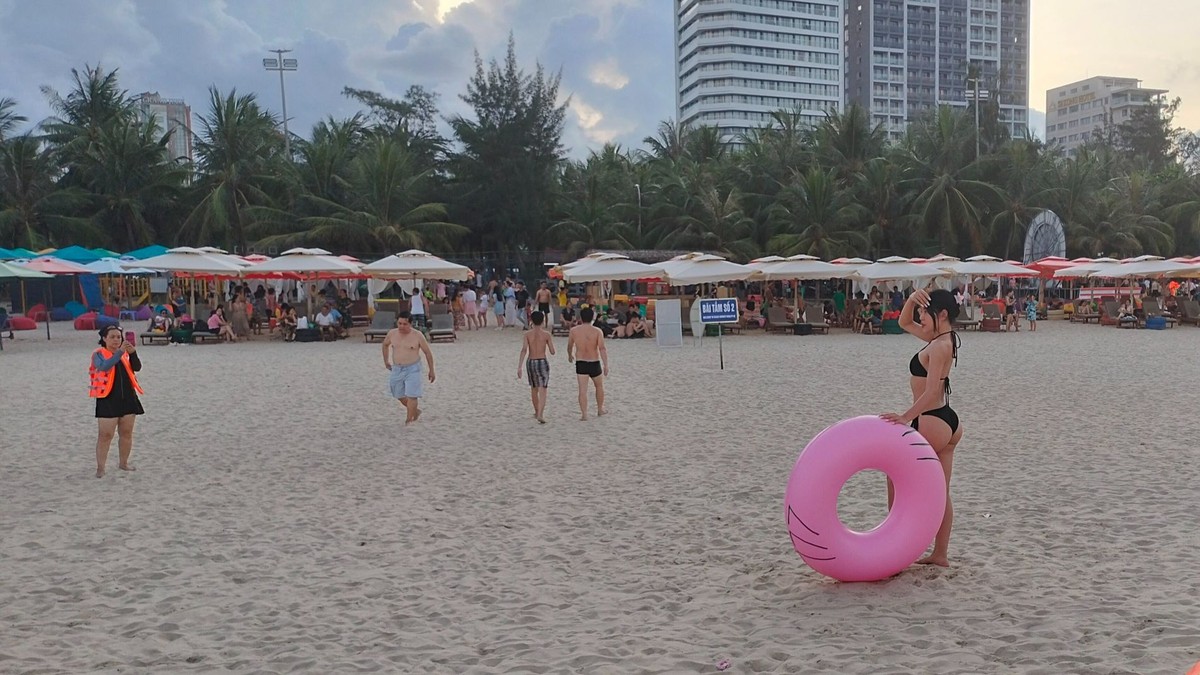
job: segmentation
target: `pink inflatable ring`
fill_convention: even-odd
[[[937,457],[925,438],[914,429],[885,421],[875,416],[860,416],[834,424],[817,435],[801,452],[788,481],[785,499],[785,517],[794,548],[806,563],[820,573],[842,581],[875,581],[893,576],[916,561],[936,535],[944,514],[946,498],[945,476]],[[838,519],[837,500],[843,485],[856,473],[869,469],[883,471],[892,481],[896,490],[893,508],[881,524],[866,533],[850,530]]]

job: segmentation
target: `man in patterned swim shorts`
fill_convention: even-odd
[[[556,354],[551,334],[543,328],[547,315],[540,311],[534,311],[531,315],[532,329],[525,333],[516,376],[521,379],[523,368],[528,377],[535,416],[538,422],[544,424],[545,420],[544,416],[548,390],[550,368],[546,353],[552,355]]]

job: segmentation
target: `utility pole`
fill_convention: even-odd
[[[980,153],[980,131],[979,108],[979,77],[977,76],[972,78],[968,78],[968,82],[973,84],[974,94],[973,98],[974,104],[974,112],[976,132],[975,145],[975,159],[978,160]]]
[[[637,232],[640,240],[642,229],[642,195],[639,183],[635,183],[635,188],[637,192]]]
[[[286,96],[283,71],[294,71],[298,69],[298,63],[297,59],[284,58],[283,55],[293,50],[287,49],[274,49],[269,51],[276,54],[276,58],[263,58],[263,64],[265,69],[269,71],[279,71],[282,105],[282,117],[285,146],[285,154],[288,160],[292,159],[290,151],[290,136],[288,130],[288,120],[286,104]]]

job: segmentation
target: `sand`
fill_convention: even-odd
[[[93,479],[95,424],[84,381],[94,335],[56,325],[54,341],[26,332],[0,354],[4,398],[0,462],[0,673],[181,673],[198,672],[579,673],[712,672],[727,658],[731,673],[1182,673],[1200,658],[1200,457],[1196,411],[1200,330],[1132,331],[1043,321],[1037,334],[965,334],[951,400],[966,424],[952,484],[957,516],[949,569],[914,567],[883,583],[841,584],[812,572],[791,549],[781,504],[788,473],[805,442],[828,424],[859,414],[903,410],[908,402],[906,362],[919,343],[908,336],[740,336],[725,339],[726,371],[717,370],[717,341],[665,351],[648,341],[611,342],[610,417],[578,422],[573,377],[561,353],[553,362],[547,425],[534,423],[526,385],[516,380],[519,333],[465,333],[457,344],[435,345],[439,379],[427,389],[423,418],[409,430],[387,392],[379,345],[278,343],[143,348],[146,415],[139,422],[132,474],[117,471],[114,445],[108,477]],[[866,527],[883,517],[882,478],[861,474],[849,483],[840,504],[846,522]]]

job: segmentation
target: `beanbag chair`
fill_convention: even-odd
[[[88,312],[87,308],[83,304],[76,301],[70,301],[64,304],[65,309],[71,314],[72,318],[76,318]]]
[[[119,317],[120,311],[120,306],[110,304],[106,304],[103,308],[103,315],[110,317]]]
[[[9,320],[9,325],[11,330],[16,331],[37,330],[37,323],[31,318],[23,316],[12,316]]]
[[[65,308],[53,308],[50,313],[50,317],[52,321],[66,321],[71,320],[75,317]]]
[[[96,322],[97,314],[90,312],[78,316],[74,322],[74,328],[77,330],[97,330]]]
[[[119,320],[117,318],[109,316],[98,316],[95,321],[95,326],[97,330],[109,326],[115,326],[120,324]]]
[[[24,315],[35,321],[42,321],[46,320],[47,310],[44,304],[39,303],[27,308]]]
[[[151,319],[153,315],[152,311],[149,306],[143,305],[138,307],[135,313],[136,319],[140,321],[147,321]]]

